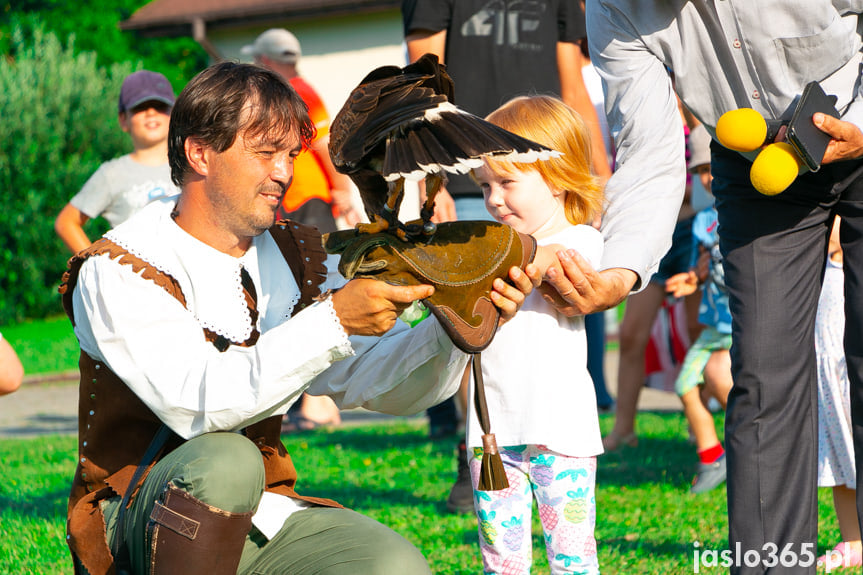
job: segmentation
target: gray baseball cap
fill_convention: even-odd
[[[253,44],[248,45],[241,47],[241,53],[255,57],[265,56],[279,62],[286,63],[295,63],[301,55],[301,49],[300,44],[296,37],[286,29],[280,28],[274,28],[261,33],[257,38]]]

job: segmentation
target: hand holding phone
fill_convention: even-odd
[[[752,152],[761,148],[750,170],[750,179],[756,190],[766,195],[776,195],[785,190],[796,178],[802,167],[814,172],[819,170],[826,150],[832,139],[831,135],[818,128],[813,121],[813,115],[819,112],[838,119],[839,114],[835,107],[837,97],[825,95],[818,82],[810,82],[792,108],[790,121],[786,122],[787,116],[782,119],[766,121],[756,110],[745,108],[729,111],[719,118],[716,127],[717,138],[722,145],[739,152]]]
[[[806,166],[813,172],[818,171],[831,137],[814,125],[812,118],[815,113],[820,112],[839,119],[839,114],[835,107],[837,96],[827,96],[817,82],[810,82],[805,88],[795,108],[791,119],[787,127],[786,139],[792,146]]]

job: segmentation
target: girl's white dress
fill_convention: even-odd
[[[818,375],[818,486],[823,487],[845,485],[853,489],[856,485],[856,480],[850,410],[849,387],[843,341],[845,320],[843,287],[844,275],[841,263],[828,260],[816,318],[815,335]]]

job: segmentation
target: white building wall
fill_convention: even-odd
[[[350,92],[368,72],[380,66],[389,65],[405,66],[406,60],[400,11],[396,10],[357,16],[337,18],[328,18],[288,23],[275,20],[271,26],[230,31],[213,31],[209,38],[226,58],[250,61],[239,52],[243,45],[252,43],[258,34],[272,27],[283,27],[291,31],[300,41],[303,54],[298,66],[299,73],[319,92],[332,117],[339,111]]]

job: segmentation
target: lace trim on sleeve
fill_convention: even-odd
[[[333,305],[332,298],[330,297],[331,293],[326,293],[321,296],[316,305],[324,306],[328,316],[340,335],[337,345],[338,349],[350,355],[353,355],[353,349],[350,343],[348,335],[344,329]]]

